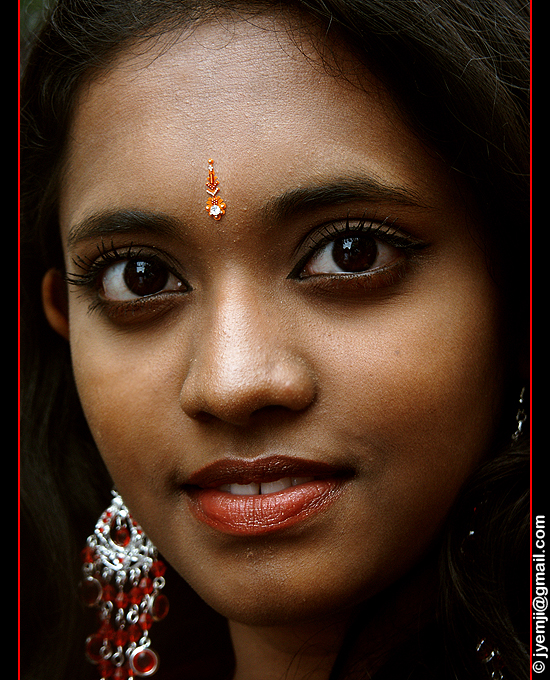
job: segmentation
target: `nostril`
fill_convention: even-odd
[[[274,417],[278,417],[282,416],[286,413],[297,412],[304,409],[298,409],[290,408],[286,406],[276,405],[267,405],[269,406],[264,406],[256,410],[250,414],[250,420],[258,420],[263,418],[268,419]]]
[[[301,409],[296,409],[278,405],[266,405],[254,410],[242,410],[234,409],[230,411],[227,409],[214,413],[204,410],[199,410],[195,412],[186,411],[187,415],[198,423],[207,424],[211,423],[217,420],[239,427],[257,425],[261,422],[267,422],[282,418],[294,413],[298,413]]]
[[[208,423],[216,418],[212,415],[205,411],[199,411],[196,413],[189,416],[195,420],[202,423]]]
[[[284,417],[285,413],[295,413],[296,411],[283,406],[272,405],[262,407],[256,410],[248,411],[239,411],[235,410],[229,413],[226,409],[223,413],[214,414],[204,410],[198,411],[196,413],[188,414],[193,420],[203,424],[208,424],[218,420],[238,427],[242,427],[257,424],[261,421],[267,421],[279,418]]]

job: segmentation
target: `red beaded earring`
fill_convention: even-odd
[[[113,501],[97,522],[94,533],[87,538],[87,547],[82,551],[83,567],[83,579],[81,583],[81,596],[86,606],[98,608],[100,626],[98,631],[86,639],[86,657],[97,665],[101,680],[125,680],[129,678],[153,675],[157,671],[159,663],[158,654],[150,647],[149,630],[153,622],[163,619],[168,611],[168,599],[160,592],[164,586],[165,564],[157,558],[156,549],[130,514],[121,497],[113,490]]]

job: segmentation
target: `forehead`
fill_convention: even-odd
[[[138,195],[143,207],[158,209],[159,193],[185,192],[188,176],[203,175],[206,158],[216,158],[218,172],[223,169],[225,186],[246,183],[250,194],[284,189],[284,183],[308,183],[329,172],[367,172],[392,184],[418,182],[431,162],[415,137],[409,132],[389,94],[367,72],[361,71],[361,86],[357,77],[357,67],[343,51],[338,56],[339,75],[327,67],[319,53],[305,38],[299,43],[282,22],[266,17],[248,21],[206,23],[183,35],[167,34],[157,43],[126,51],[109,70],[99,75],[82,87],[73,120],[61,198],[61,224],[84,218],[85,211],[102,208],[104,203],[134,202]]]

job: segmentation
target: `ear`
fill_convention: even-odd
[[[69,340],[68,304],[66,284],[60,271],[56,269],[51,269],[46,272],[42,282],[42,299],[44,311],[47,319],[52,328],[63,337]]]

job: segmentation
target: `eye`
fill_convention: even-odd
[[[135,299],[154,295],[168,291],[179,291],[185,288],[185,284],[169,271],[165,264],[155,257],[148,258],[140,256],[126,260],[118,261],[106,268],[101,277],[100,283],[102,291],[102,295],[105,299],[121,301]]]
[[[318,248],[302,270],[302,276],[309,276],[333,274],[354,274],[380,268],[390,264],[398,257],[397,248],[381,241],[368,234],[357,233],[359,234],[348,233],[338,237]]]

